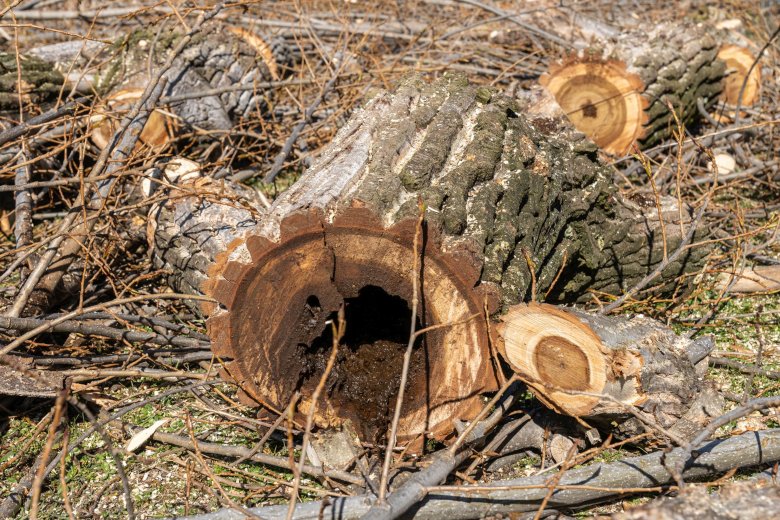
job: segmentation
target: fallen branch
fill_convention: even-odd
[[[201,441],[197,441],[197,449],[203,453],[234,458],[243,458],[275,467],[292,470],[292,465],[287,457],[278,457],[261,453],[254,453],[248,448]],[[346,471],[328,470],[305,463],[302,467],[302,472],[315,477],[325,477],[360,486],[364,486],[364,480]],[[187,437],[158,431],[153,434],[151,439],[158,442],[181,447],[192,450],[196,449],[195,444]]]
[[[576,508],[666,485],[673,481],[673,476],[667,467],[682,461],[686,462],[684,477],[690,479],[702,479],[731,470],[780,461],[780,428],[759,432],[750,432],[723,440],[712,441],[699,450],[701,454],[693,464],[690,458],[684,458],[684,450],[676,449],[666,454],[660,451],[611,463],[601,463],[567,471],[548,503],[548,507],[558,510]],[[547,495],[549,474],[497,482],[482,486],[465,486],[429,489],[429,494],[410,511],[417,520],[446,518],[450,520],[467,519],[500,513],[514,513],[536,511],[541,500]],[[326,518],[343,520],[358,519],[370,509],[372,497],[364,495],[354,497],[329,499],[327,503],[318,501],[299,505],[293,517],[298,520]],[[287,505],[253,508],[249,510],[267,520],[285,519]],[[242,517],[230,510],[222,510],[211,513],[187,517],[186,520],[238,520]]]

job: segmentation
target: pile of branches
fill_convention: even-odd
[[[2,485],[1,517],[14,517],[24,508],[32,519],[49,511],[100,513],[100,501],[110,496],[130,518],[154,514],[136,506],[144,472],[158,463],[138,450],[177,448],[163,471],[176,477],[181,495],[156,499],[173,504],[164,514],[207,513],[197,518],[395,518],[408,513],[421,518],[472,518],[523,512],[537,518],[556,516],[637,494],[680,495],[647,507],[682,512],[686,507],[739,508],[747,513],[746,496],[761,516],[761,497],[777,505],[776,464],[780,459],[780,430],[767,428],[780,397],[756,395],[756,378],[778,380],[778,373],[763,367],[775,352],[776,310],[759,309],[729,317],[722,312],[740,290],[745,271],[778,273],[779,255],[777,120],[777,13],[753,10],[741,27],[760,44],[756,64],[765,73],[760,101],[749,109],[723,103],[702,108],[696,126],[673,125],[671,138],[649,149],[606,158],[619,188],[628,195],[671,196],[702,209],[695,214],[713,233],[714,252],[692,285],[671,296],[645,290],[649,279],[610,301],[599,301],[603,312],[644,313],[683,327],[692,337],[736,318],[754,325],[758,349],[737,362],[726,352],[716,352],[709,363],[745,374],[741,394],[720,390],[737,405],[685,440],[632,409],[644,431],[628,437],[550,411],[529,394],[521,380],[511,377],[446,447],[430,441],[417,455],[383,444],[341,439],[348,454],[337,468],[318,461],[310,422],[304,429],[294,423],[295,398],[286,410],[255,410],[236,403],[239,388],[218,376],[223,360],[213,355],[200,306],[208,297],[171,292],[166,279],[172,274],[152,263],[147,226],[148,211],[165,200],[164,187],[195,171],[241,183],[269,202],[296,181],[360,103],[412,73],[436,77],[451,70],[465,72],[473,82],[511,93],[531,89],[553,61],[572,51],[573,44],[544,21],[583,17],[626,31],[634,20],[620,2],[599,2],[577,9],[550,4],[518,13],[511,3],[436,0],[360,5],[341,13],[328,2],[195,5],[191,3],[105,6],[80,3],[78,10],[50,10],[59,1],[21,1],[3,10],[0,100],[0,225],[3,235],[0,250],[0,395],[8,432],[1,435],[0,472],[15,476]],[[67,474],[98,453],[108,457],[109,474],[100,487],[78,486]],[[759,415],[761,426],[740,435],[715,438],[724,425]],[[642,3],[642,20],[666,21],[683,17],[680,9],[659,10],[654,2]],[[166,403],[165,418],[141,425],[134,413]],[[750,484],[730,493],[725,477],[740,471],[752,474]],[[714,23],[734,17],[703,2],[694,7]],[[728,488],[716,498],[701,494],[692,481]],[[245,446],[219,434],[221,428],[239,430]],[[621,460],[606,460],[617,448],[635,450]],[[15,420],[29,426],[21,437],[10,429]],[[334,342],[343,334],[343,323],[334,323]],[[246,470],[247,465],[263,468],[260,477]],[[618,517],[642,516],[639,510]]]

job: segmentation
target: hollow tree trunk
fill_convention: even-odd
[[[718,59],[719,43],[711,27],[689,24],[663,24],[648,31],[644,29],[615,35],[606,35],[552,66],[540,81],[555,97],[577,128],[589,135],[607,153],[621,155],[630,151],[633,144],[638,142],[641,147],[649,147],[668,137],[676,127],[669,106],[674,110],[683,124],[689,125],[698,118],[697,100],[702,99],[706,107],[716,101],[723,88],[724,62]]]
[[[408,338],[415,223],[422,200],[425,210],[425,234],[418,327],[450,324],[428,333],[413,356],[409,389],[400,427],[400,439],[410,440],[426,432],[441,439],[452,432],[451,419],[470,419],[480,406],[479,393],[495,388],[485,312],[497,316],[519,302],[546,295],[550,301],[572,301],[603,293],[617,294],[647,274],[664,256],[655,202],[626,200],[614,190],[608,170],[596,161],[594,145],[562,123],[561,117],[539,114],[526,104],[473,86],[460,76],[446,75],[431,85],[409,78],[392,94],[378,94],[357,111],[303,177],[264,211],[247,189],[221,181],[200,180],[185,186],[151,214],[149,232],[158,266],[170,269],[175,289],[210,294],[218,303],[204,307],[215,353],[233,360],[226,368],[250,397],[276,410],[283,409],[295,390],[302,389],[304,406],[320,376],[330,347],[327,320],[346,302],[348,330],[318,423],[327,425],[340,417],[357,418],[366,436],[383,430],[398,382],[400,359]],[[679,275],[701,267],[705,251],[694,247],[684,259],[665,270],[662,277],[669,288]],[[661,213],[670,251],[680,242],[680,208],[667,204]],[[690,220],[690,208],[682,208],[683,220]]]

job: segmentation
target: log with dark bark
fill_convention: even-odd
[[[627,153],[636,142],[643,147],[652,146],[670,135],[676,126],[669,107],[674,110],[683,124],[690,124],[698,117],[697,100],[702,99],[706,107],[715,102],[723,89],[724,62],[718,59],[719,43],[712,28],[698,24],[670,24],[659,25],[649,31],[643,29],[625,33],[604,35],[586,48],[553,65],[540,81],[551,91],[577,128],[589,135],[607,153],[619,155]]]
[[[452,419],[470,419],[480,406],[479,394],[495,388],[485,312],[497,316],[516,303],[545,295],[551,302],[592,298],[593,294],[618,294],[651,271],[664,257],[659,220],[654,201],[628,200],[615,191],[609,172],[596,159],[594,145],[557,118],[537,114],[526,104],[469,84],[461,76],[447,75],[430,85],[413,78],[402,83],[394,93],[379,93],[356,112],[306,173],[266,211],[250,189],[229,182],[200,179],[182,186],[151,213],[149,234],[158,267],[168,268],[176,290],[210,294],[218,303],[204,307],[215,353],[231,360],[225,367],[250,398],[276,410],[284,409],[294,391],[302,390],[304,411],[325,364],[330,345],[329,321],[341,305],[346,305],[347,334],[317,419],[318,425],[336,424],[341,416],[354,418],[368,438],[383,433],[399,379],[401,360],[408,338],[413,290],[413,238],[421,200],[426,211],[418,327],[443,326],[426,334],[414,352],[399,437],[407,441],[426,433],[442,439],[452,432]],[[661,212],[668,248],[673,251],[690,219],[690,209],[669,205]],[[661,274],[668,288],[679,275],[700,268],[707,249],[693,248]]]

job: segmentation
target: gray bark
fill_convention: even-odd
[[[581,485],[606,488],[602,490],[568,488],[555,491],[547,505],[550,509],[564,510],[575,509],[627,495],[619,490],[625,488],[646,488],[667,485],[675,480],[668,469],[679,461],[683,450],[678,448],[668,453],[656,452],[646,455],[626,458],[616,462],[594,464],[567,471],[562,477],[558,485],[569,486]],[[409,514],[419,520],[445,518],[452,520],[479,518],[489,515],[536,511],[549,490],[546,485],[552,475],[540,476],[493,482],[486,487],[516,487],[491,491],[469,491],[470,486],[463,486],[463,491],[429,493]],[[780,430],[775,429],[758,432],[751,432],[722,440],[711,441],[699,450],[701,456],[687,462],[684,473],[686,479],[706,478],[734,469],[772,463],[780,459]],[[358,519],[371,508],[372,497],[364,496],[330,499],[329,503],[313,502],[296,506],[294,518],[298,520],[343,520]],[[267,520],[284,519],[287,513],[287,505],[253,508],[249,511]],[[231,510],[221,510],[213,513],[188,517],[187,520],[230,520],[243,518],[241,513]],[[523,486],[540,486],[534,489],[524,489]]]
[[[470,85],[460,76],[448,75],[429,86],[409,79],[392,94],[380,94],[358,110],[307,173],[276,201],[259,223],[256,212],[180,199],[175,208],[159,210],[156,216],[160,265],[192,270],[178,275],[184,281],[177,289],[199,291],[215,252],[256,224],[271,239],[278,237],[280,220],[297,211],[316,208],[331,216],[359,202],[387,225],[416,216],[418,196],[426,202],[428,227],[442,230],[442,249],[469,257],[479,268],[480,286],[498,296],[503,307],[531,299],[532,279],[536,281],[537,298],[549,291],[548,302],[592,301],[592,293],[618,295],[648,274],[663,258],[663,243],[655,201],[640,197],[630,200],[616,192],[609,172],[596,158],[595,145],[557,120],[542,116],[523,117],[529,107],[524,103]],[[692,248],[666,268],[660,278],[667,290],[679,275],[702,267],[708,248]],[[665,227],[668,251],[673,251],[682,239],[677,201],[663,200],[661,214]],[[691,210],[683,207],[684,225],[690,221]],[[255,209],[260,205],[254,197],[243,200]],[[187,236],[182,245],[171,241],[171,236]],[[693,239],[699,240],[706,232],[702,225]],[[203,255],[191,244],[205,244]],[[184,258],[194,254],[199,260],[185,262]]]

